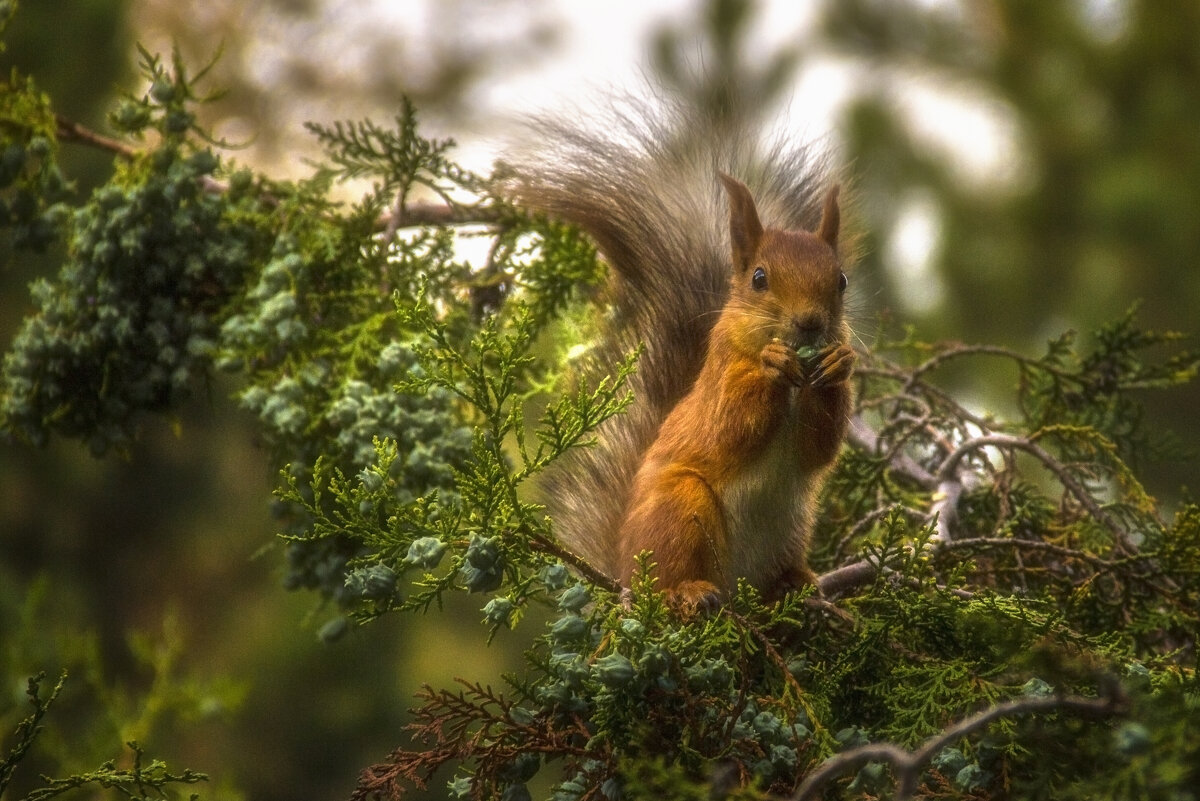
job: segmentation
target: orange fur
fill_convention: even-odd
[[[849,380],[854,359],[842,313],[842,274],[836,246],[840,220],[836,187],[828,193],[817,233],[763,229],[750,191],[737,180],[721,175],[731,204],[732,270],[730,296],[711,333],[702,369],[692,388],[667,415],[638,468],[618,536],[620,579],[628,586],[638,553],[652,550],[657,580],[686,608],[709,606],[744,578],[771,598],[814,579],[805,558],[818,493],[844,439],[852,400]],[[796,354],[799,347],[818,347],[818,357],[806,362]]]

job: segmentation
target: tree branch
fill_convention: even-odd
[[[1023,451],[1033,456],[1047,468],[1092,517],[1112,533],[1122,551],[1126,553],[1134,553],[1137,549],[1126,532],[1121,529],[1101,507],[1090,494],[1067,470],[1055,457],[1032,441],[1025,438],[996,433],[980,436],[962,443],[944,460],[937,474],[939,481],[948,481],[957,476],[959,463],[970,453],[989,446]]]
[[[901,452],[890,455],[889,462],[893,470],[911,480],[919,486],[929,489],[933,488],[939,483],[935,476],[906,454]],[[884,456],[884,449],[880,437],[860,416],[856,415],[851,420],[847,437],[852,444],[861,450],[877,456]]]
[[[829,597],[840,595],[850,590],[874,580],[879,571],[879,566],[874,562],[867,560],[861,560],[835,569],[818,577],[817,586],[822,596]]]
[[[401,206],[397,203],[389,214],[382,215],[377,222],[377,226],[387,240],[394,238],[396,230],[429,225],[438,226],[491,225],[501,222],[505,216],[498,207],[487,205],[462,206],[443,203],[420,202]]]
[[[1101,717],[1117,714],[1122,706],[1120,699],[1115,696],[1094,699],[1072,696],[1051,696],[1020,698],[986,709],[951,726],[929,739],[918,749],[910,752],[890,743],[868,744],[838,754],[828,759],[815,771],[807,776],[793,797],[794,801],[808,801],[817,797],[820,788],[845,772],[860,768],[870,762],[885,762],[891,765],[896,779],[895,801],[907,801],[912,798],[924,767],[944,748],[956,741],[981,729],[998,719],[1048,711],[1066,711],[1083,717]]]
[[[127,144],[116,139],[105,136],[60,115],[56,114],[55,119],[57,128],[56,135],[59,140],[86,144],[112,153],[126,159],[132,159],[136,156],[138,151]]]
[[[504,215],[500,208],[490,205],[459,206],[447,203],[427,202],[403,204],[400,196],[389,213],[381,215],[376,225],[386,241],[391,241],[399,229],[426,226],[492,225],[500,222]],[[60,141],[74,142],[104,150],[124,159],[130,160],[136,158],[140,151],[124,142],[104,135],[60,115],[56,115],[57,136]],[[205,191],[214,194],[220,194],[228,191],[228,184],[205,175],[203,186]]]
[[[570,565],[594,584],[618,595],[622,594],[623,590],[619,582],[600,571],[583,558],[577,555],[541,534],[527,529],[523,532],[534,549],[551,555]]]

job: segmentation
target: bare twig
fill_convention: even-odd
[[[1003,703],[982,711],[951,726],[929,739],[918,749],[910,752],[890,743],[869,744],[840,753],[824,761],[817,770],[808,775],[793,797],[797,801],[805,801],[816,798],[824,785],[848,771],[860,768],[870,762],[885,762],[891,765],[896,782],[895,801],[908,801],[914,794],[923,769],[944,747],[983,728],[998,719],[1049,711],[1063,711],[1086,717],[1102,717],[1120,713],[1120,699],[1115,696],[1095,699],[1072,696],[1044,696],[1022,698]]]
[[[1012,548],[1042,551],[1056,555],[1085,561],[1102,570],[1114,568],[1113,563],[1081,550],[1070,548],[1041,540],[1033,540],[1008,537],[979,537],[941,544],[938,550],[952,550],[966,548]]]
[[[423,226],[494,225],[502,220],[503,214],[499,207],[488,205],[459,206],[446,203],[423,203],[403,204],[398,196],[397,201],[389,213],[380,216],[376,224],[386,241],[391,241],[399,229]],[[59,140],[79,143],[104,150],[124,159],[135,159],[140,151],[127,143],[104,135],[60,115],[56,115],[57,133]],[[221,194],[228,191],[228,184],[204,175],[201,183],[205,191],[212,194]],[[263,196],[268,203],[274,202],[273,198]]]
[[[1031,366],[1048,372],[1062,378],[1077,380],[1077,376],[1041,360],[1024,355],[1008,348],[988,345],[970,345],[962,343],[952,343],[911,370],[907,386],[910,390],[920,380],[923,375],[939,367],[943,363],[957,357],[980,355],[990,355],[1005,358],[1024,366]]]
[[[126,159],[132,159],[137,155],[138,151],[127,144],[116,139],[105,136],[60,115],[55,114],[55,118],[57,130],[56,134],[59,140],[82,143],[108,151]]]
[[[570,565],[594,584],[616,594],[620,595],[623,591],[619,582],[600,571],[583,558],[577,555],[541,534],[526,529],[524,533],[530,543],[534,549],[551,555]]]
[[[932,489],[938,483],[936,477],[905,453],[896,453],[891,458],[890,462],[892,469],[923,487]],[[860,449],[875,455],[883,455],[883,446],[877,433],[858,415],[851,419],[848,435],[850,442]]]
[[[1054,456],[1029,439],[1005,434],[993,433],[974,438],[963,443],[943,461],[937,476],[939,481],[953,480],[957,475],[959,463],[969,454],[988,446],[1005,449],[1020,450],[1033,456],[1046,467],[1093,518],[1111,531],[1121,549],[1127,553],[1137,552],[1136,546],[1129,538],[1128,533],[1121,529],[1101,507],[1091,495],[1067,470]]]
[[[396,230],[428,225],[445,226],[493,225],[502,221],[503,215],[498,207],[487,205],[462,206],[445,203],[419,203],[406,204],[402,209],[397,203],[389,214],[381,216],[376,225],[388,241],[395,236]]]
[[[843,594],[849,590],[873,581],[879,572],[879,564],[869,560],[861,560],[833,570],[818,577],[817,585],[822,597],[833,597]]]

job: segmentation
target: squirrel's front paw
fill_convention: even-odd
[[[851,376],[856,356],[852,348],[844,344],[836,344],[825,349],[819,353],[815,361],[815,367],[810,371],[809,381],[813,387],[818,388],[829,386],[847,381]]]
[[[785,379],[791,383],[800,384],[803,379],[803,368],[796,351],[778,340],[773,340],[763,347],[761,354],[761,360],[765,370],[772,379]]]

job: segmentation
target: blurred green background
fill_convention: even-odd
[[[644,71],[676,93],[767,120],[784,109],[789,127],[815,137],[827,133],[805,116],[808,86],[833,89],[830,143],[840,149],[855,191],[854,225],[863,232],[864,258],[853,277],[858,332],[868,343],[881,318],[894,328],[911,323],[922,338],[988,342],[1034,352],[1067,327],[1090,332],[1140,300],[1144,326],[1198,331],[1200,226],[1200,5],[1191,0],[1021,0],[942,2],[696,0],[664,4],[643,27],[622,26],[622,4],[612,9],[613,29],[593,35],[636,38]],[[73,442],[42,449],[0,442],[0,662],[8,679],[0,729],[7,734],[21,716],[22,676],[68,667],[74,678],[53,718],[46,751],[109,758],[120,739],[135,733],[154,755],[213,775],[206,797],[339,798],[349,793],[358,770],[400,744],[404,713],[422,682],[445,686],[457,675],[486,680],[519,658],[519,635],[483,648],[476,597],[441,615],[385,619],[331,645],[319,644],[315,632],[328,616],[313,597],[282,591],[282,556],[269,512],[270,471],[250,419],[227,399],[233,387],[218,379],[174,421],[149,420],[133,458],[95,460]],[[67,4],[26,1],[11,29],[1,65],[32,74],[66,117],[105,132],[105,112],[118,91],[133,89],[135,40],[159,50],[174,41],[197,66],[223,50],[212,84],[229,90],[205,120],[221,135],[249,145],[233,156],[272,174],[303,174],[314,151],[299,125],[303,119],[391,115],[402,93],[411,96],[435,133],[496,132],[486,97],[517,75],[529,85],[573,56],[570,27],[579,6],[564,2],[340,3],[329,0],[267,0],[254,4],[197,0],[83,0]],[[1155,493],[1170,504],[1193,479],[1191,453],[1200,443],[1196,388],[1150,399],[1148,419],[1176,437],[1163,458],[1135,466]],[[54,263],[5,255],[0,270],[0,340],[8,343],[29,306],[26,285]],[[108,174],[105,154],[65,145],[63,168],[85,191]],[[1014,374],[952,375],[958,393],[989,410],[990,388],[1013,383]],[[169,707],[146,709],[134,700],[168,681],[179,689]],[[133,631],[145,633],[149,646],[130,645]],[[37,763],[20,768],[27,787]]]

